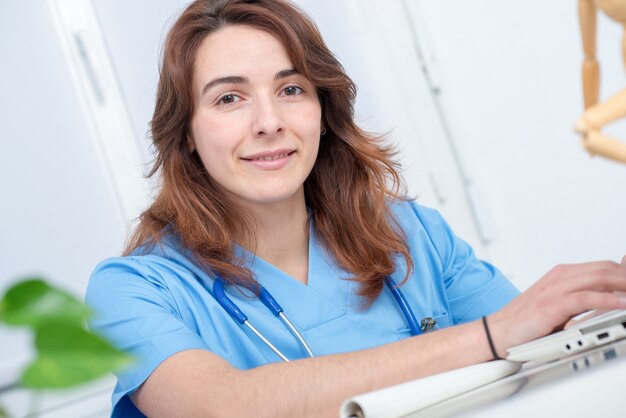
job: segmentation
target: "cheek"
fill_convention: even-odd
[[[206,138],[206,137],[196,142],[196,149],[202,161],[204,166],[210,175],[215,178],[217,174],[218,177],[227,170],[230,165],[232,150],[228,145],[228,142],[216,137]]]
[[[307,149],[307,163],[312,167],[317,157],[320,142],[320,138],[321,122],[321,112],[319,106],[312,105],[310,108],[306,109],[302,112],[297,114],[294,120],[294,126],[298,126],[298,134],[303,141],[304,145]]]
[[[229,161],[228,157],[233,155],[238,145],[237,136],[234,127],[238,124],[217,123],[214,121],[203,120],[194,122],[193,127],[194,142],[195,147],[205,166],[209,171],[211,167],[222,167]]]
[[[309,105],[298,109],[290,109],[285,113],[290,116],[291,126],[298,130],[299,134],[309,139],[315,137],[318,141],[321,128],[321,109],[318,103],[310,103]]]

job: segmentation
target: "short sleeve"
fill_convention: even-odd
[[[454,324],[469,322],[499,310],[517,296],[519,292],[513,285],[496,267],[485,261],[478,259],[470,245],[455,235],[448,224],[436,210],[423,207],[413,202],[413,209],[427,232],[440,258],[444,285]]]
[[[189,349],[209,349],[204,341],[181,321],[175,302],[170,294],[165,281],[159,274],[133,257],[125,257],[106,260],[98,266],[92,275],[86,293],[86,303],[95,312],[89,325],[91,329],[107,338],[120,349],[134,356],[136,361],[132,366],[116,374],[118,379],[113,395],[113,416],[142,416],[134,407],[126,396],[130,394],[142,384],[161,362],[177,352]]]

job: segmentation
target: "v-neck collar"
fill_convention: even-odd
[[[314,225],[310,221],[308,253],[308,285],[304,284],[268,262],[240,246],[236,246],[236,254],[242,257],[245,262],[255,275],[259,283],[266,288],[283,308],[285,313],[299,329],[304,330],[310,329],[335,319],[346,314],[352,282],[344,279],[350,278],[350,274],[337,265],[333,257],[326,253],[316,235]]]

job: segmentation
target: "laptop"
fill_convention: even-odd
[[[578,323],[568,328],[550,335],[508,349],[507,360],[521,362],[533,361],[538,362],[547,362],[559,359],[622,339],[626,338],[626,310],[614,310]]]

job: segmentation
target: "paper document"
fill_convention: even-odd
[[[390,418],[402,416],[469,391],[517,372],[521,367],[521,363],[500,360],[470,366],[435,375],[398,385],[356,396],[345,401],[341,406],[340,413],[340,418]]]

